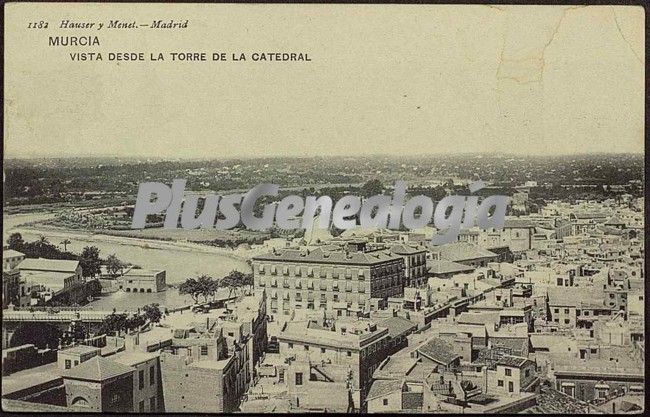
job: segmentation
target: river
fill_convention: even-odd
[[[85,246],[95,245],[100,251],[101,258],[114,253],[120,260],[137,265],[145,269],[165,269],[168,284],[177,284],[189,277],[206,274],[219,279],[234,270],[250,273],[251,269],[244,258],[224,253],[224,249],[185,244],[119,237],[87,233],[80,231],[69,231],[42,227],[37,229],[22,227],[23,223],[48,218],[43,214],[3,216],[4,226],[2,235],[7,236],[13,232],[19,232],[25,241],[32,241],[44,236],[52,243],[63,248],[62,241],[67,238],[71,243],[67,244],[67,250],[79,254]],[[157,294],[137,294],[117,292],[107,297],[101,298],[90,304],[97,309],[118,309],[138,307],[148,303],[155,302],[170,308],[191,303],[191,298],[179,295],[176,289],[170,289]]]

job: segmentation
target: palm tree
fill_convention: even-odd
[[[64,251],[68,252],[67,251],[67,244],[69,244],[72,242],[67,238],[60,242],[60,245],[61,243],[64,247]]]

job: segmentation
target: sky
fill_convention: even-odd
[[[405,5],[307,5],[92,4],[60,6],[12,3],[5,7],[5,158],[101,156],[191,158],[389,154],[414,155],[478,152],[548,155],[599,152],[644,152],[644,8],[617,6],[569,7],[565,6]],[[305,52],[312,62],[119,62],[107,62],[108,52],[168,53],[197,51],[234,53],[273,52]],[[150,23],[155,19],[189,20],[187,30],[66,30],[57,28],[62,19],[97,22],[111,18]],[[98,35],[99,47],[48,47],[48,35]],[[104,62],[72,62],[70,52],[102,52]],[[51,22],[48,30],[27,30],[25,22],[37,19]]]

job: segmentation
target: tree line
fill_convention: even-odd
[[[82,269],[82,275],[85,277],[95,277],[101,273],[101,266],[105,265],[109,274],[115,276],[125,268],[126,264],[118,259],[114,254],[109,255],[105,260],[100,257],[100,250],[95,246],[85,246],[80,255],[67,251],[67,247],[71,242],[68,238],[59,243],[64,246],[63,250],[53,244],[44,236],[32,242],[26,242],[20,233],[12,233],[8,239],[7,242],[9,248],[23,253],[28,258],[62,259],[63,260],[78,260]]]
[[[183,295],[190,295],[196,304],[202,297],[204,302],[215,300],[219,288],[229,288],[229,297],[234,293],[241,291],[245,286],[252,290],[253,282],[253,277],[252,273],[245,273],[234,270],[223,278],[217,279],[205,274],[195,277],[188,278],[178,286],[179,293]]]

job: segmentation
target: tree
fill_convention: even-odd
[[[79,260],[82,268],[82,273],[84,277],[93,277],[99,274],[101,270],[101,261],[99,257],[99,249],[93,245],[89,247],[85,247],[83,250]]]
[[[184,295],[190,295],[196,304],[198,302],[198,298],[201,293],[199,287],[197,280],[194,278],[189,278],[179,285],[179,294]]]
[[[112,313],[105,318],[100,327],[98,334],[102,334],[117,333],[118,335],[123,331],[127,329],[127,324],[128,318],[126,314],[122,313],[118,314],[116,313]]]
[[[67,238],[60,242],[60,245],[61,243],[64,247],[64,251],[67,251],[67,245],[71,243],[71,241]]]
[[[68,345],[77,342],[83,341],[86,337],[86,330],[80,322],[72,322],[70,329],[63,334],[61,340],[63,345]]]
[[[217,281],[216,281],[210,276],[204,274],[197,278],[197,288],[199,292],[204,298],[207,303],[209,297],[214,297],[216,294],[219,286]]]
[[[362,196],[367,198],[376,195],[383,193],[383,186],[381,182],[377,179],[373,179],[368,181],[362,186],[360,191]]]
[[[159,308],[159,304],[156,303],[152,304],[143,306],[143,315],[149,322],[154,323],[158,323],[162,317],[162,314]]]
[[[14,250],[21,251],[21,249],[23,249],[25,243],[20,233],[12,233],[9,237],[7,241],[9,248]]]
[[[102,291],[102,286],[99,280],[95,279],[91,280],[86,283],[87,294],[94,297],[100,296]]]
[[[115,276],[122,271],[125,266],[125,264],[117,258],[115,254],[110,254],[106,259],[106,266],[107,272],[113,276]]]
[[[232,270],[228,275],[222,278],[219,282],[219,287],[228,288],[229,290],[229,298],[233,292],[235,293],[241,288],[247,286],[252,287],[253,283],[253,278],[252,274],[246,274],[240,271]]]
[[[138,329],[146,323],[145,317],[142,315],[136,314],[126,319],[124,325],[125,330],[129,330],[129,331]]]

